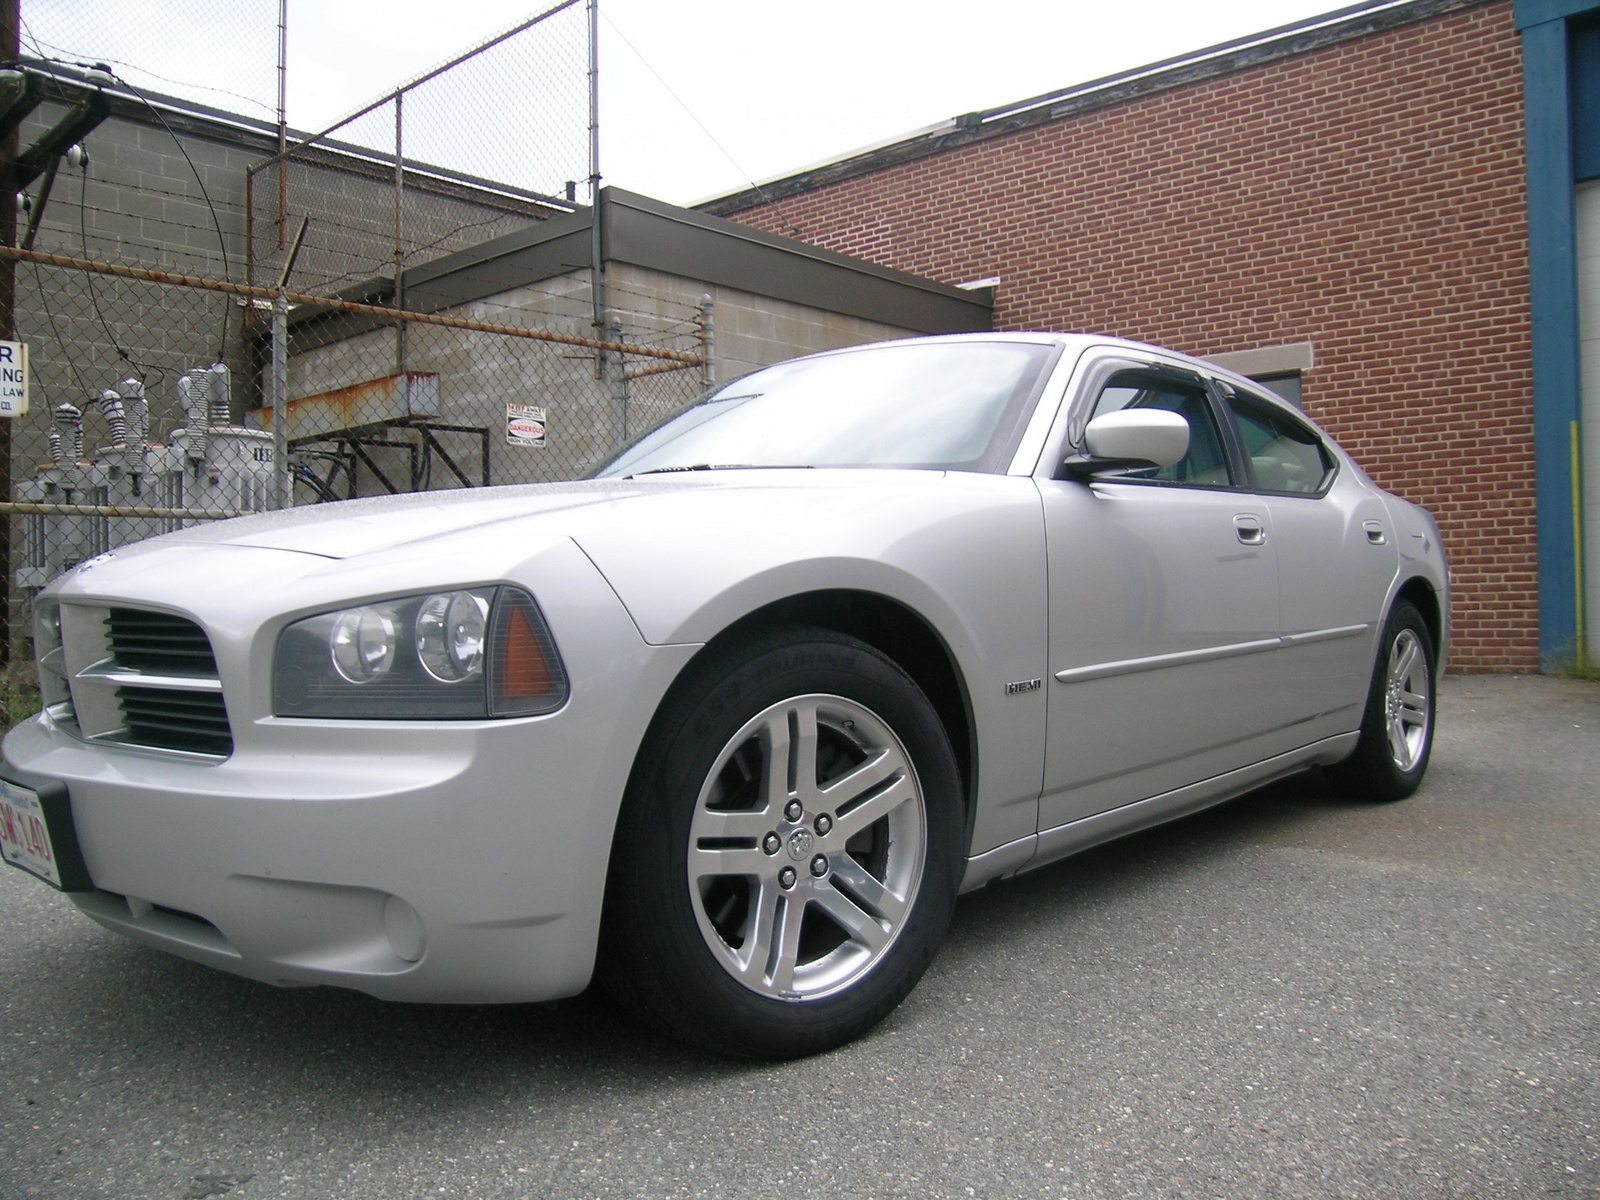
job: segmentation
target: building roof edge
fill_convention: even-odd
[[[1362,3],[1002,106],[967,114],[738,191],[696,203],[690,207],[712,215],[727,216],[915,160],[1161,92],[1234,73],[1488,3],[1497,0],[1368,0]]]

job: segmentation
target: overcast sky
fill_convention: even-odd
[[[754,0],[601,0],[602,169],[606,182],[683,204],[739,189],[972,111],[992,107],[1336,9],[1328,0],[988,0],[809,0],[785,5]],[[119,73],[149,89],[192,96],[219,107],[275,119],[278,0],[26,0],[22,1],[26,48],[64,57],[115,62]],[[550,6],[523,0],[288,0],[288,118],[293,126],[316,131],[457,53]],[[450,122],[454,151],[408,141],[407,154],[455,157],[447,165],[502,177],[513,174],[546,110],[497,102],[506,80],[484,74],[493,95],[459,92],[462,111]],[[562,112],[562,124],[582,123],[581,77]],[[566,161],[582,155],[582,129],[560,140]],[[530,71],[528,97],[550,94],[558,86]],[[581,33],[581,12],[561,15]],[[555,173],[583,174],[564,161]]]

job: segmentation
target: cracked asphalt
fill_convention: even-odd
[[[277,991],[139,948],[98,929],[47,888],[16,870],[0,871],[0,1198],[191,1198],[844,1197],[1600,1197],[1600,684],[1532,677],[1457,677],[1445,681],[1433,769],[1413,799],[1377,808],[1336,799],[1311,774],[962,899],[947,946],[910,1000],[868,1039],[822,1057],[780,1066],[726,1062],[658,1040],[590,996],[552,1006],[462,1008],[393,1006],[337,991]]]

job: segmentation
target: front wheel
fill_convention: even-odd
[[[1421,782],[1431,754],[1435,713],[1435,660],[1431,635],[1421,613],[1410,602],[1402,601],[1395,605],[1386,623],[1369,691],[1356,749],[1348,759],[1327,770],[1335,784],[1354,797],[1379,801],[1395,801],[1411,795]]]
[[[962,820],[958,774],[943,727],[925,697],[897,666],[864,642],[814,628],[766,636],[714,654],[676,690],[646,743],[617,833],[609,889],[604,974],[626,1003],[667,1032],[721,1052],[768,1059],[814,1053],[855,1038],[892,1010],[922,975],[945,929],[956,890]]]

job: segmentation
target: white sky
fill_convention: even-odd
[[[843,0],[601,0],[602,169],[606,182],[681,204],[746,187],[976,109],[1003,104],[1342,7],[1327,0],[1123,0],[1113,3],[1060,0]],[[23,27],[49,54],[117,62],[119,73],[149,89],[194,96],[216,106],[273,119],[276,99],[277,0],[140,0],[141,19],[130,21],[130,0],[22,0]],[[288,117],[294,127],[318,130],[425,70],[548,6],[533,0],[289,0]],[[528,118],[505,110],[478,173],[494,174],[495,157],[515,154]],[[485,108],[462,119],[484,116],[486,136],[496,116]],[[226,91],[192,91],[184,82]]]

